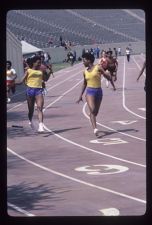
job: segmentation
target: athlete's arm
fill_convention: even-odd
[[[28,74],[28,70],[26,70],[24,74],[23,78],[22,78],[20,83],[24,83],[22,82],[26,83],[27,78]]]
[[[106,72],[100,64],[99,69],[99,73],[100,71],[102,75],[103,73],[103,75],[107,80],[111,80],[112,79],[109,71],[106,70]]]
[[[82,97],[87,85],[86,79],[85,78],[85,74],[83,74],[84,78],[83,84],[82,85],[81,92],[79,98],[76,102],[76,103],[80,103],[78,102],[83,101]]]

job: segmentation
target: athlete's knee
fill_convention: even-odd
[[[92,115],[97,116],[98,112],[98,110],[94,108],[95,109],[91,109],[90,112]]]
[[[43,108],[42,106],[37,106],[37,111],[38,111],[42,112]]]

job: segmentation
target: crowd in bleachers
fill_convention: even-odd
[[[134,17],[128,14],[122,10],[98,10],[94,9],[90,10],[75,10],[56,10],[12,10],[8,12],[7,17],[7,25],[11,32],[12,31],[19,40],[24,40],[40,48],[65,46],[61,45],[60,38],[61,34],[65,43],[71,42],[72,45],[84,45],[97,43],[100,44],[109,43],[128,42],[132,41],[145,40],[145,26],[141,21]],[[140,16],[141,10],[136,10],[139,14]]]

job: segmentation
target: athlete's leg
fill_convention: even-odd
[[[7,102],[9,103],[11,101],[10,96],[10,85],[7,85]]]
[[[113,81],[115,82],[117,79],[117,72],[115,70],[113,73]]]
[[[97,116],[99,111],[102,100],[102,97],[98,98],[100,97],[96,98],[95,99],[95,110],[96,108],[95,112],[95,116]]]
[[[38,132],[43,132],[44,131],[43,118],[43,111],[44,99],[43,94],[38,94],[40,95],[36,95],[36,100],[38,115],[39,125]]]
[[[111,79],[110,82],[114,90],[116,90],[116,88],[114,82],[114,77],[115,76],[111,75]]]
[[[90,113],[90,119],[93,129],[97,128],[96,127],[96,121],[95,110],[96,112],[95,107],[95,97],[92,95],[86,95],[86,100]]]
[[[43,123],[43,112],[44,98],[42,94],[37,95],[35,97],[37,106],[38,116],[39,123]]]
[[[33,115],[34,111],[35,97],[33,96],[31,96],[27,95],[27,97],[28,111],[29,111],[28,114],[29,121],[32,122]]]

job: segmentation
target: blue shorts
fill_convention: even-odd
[[[32,97],[36,96],[37,95],[43,95],[43,88],[37,88],[27,87],[26,91],[26,95]]]
[[[93,88],[87,87],[86,91],[86,95],[91,95],[98,99],[102,99],[103,94],[102,89],[103,88]]]

